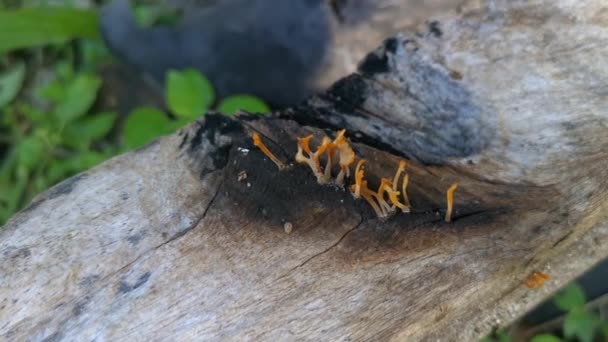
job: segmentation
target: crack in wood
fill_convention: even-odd
[[[554,248],[556,247],[564,241],[571,235],[572,235],[573,231],[571,231],[569,232],[557,240],[552,246],[552,248]]]
[[[195,222],[185,229],[177,233],[172,236],[167,240],[153,248],[151,250],[155,250],[160,248],[168,244],[185,235],[196,227],[206,216],[213,203],[214,203],[224,183],[223,179],[218,186],[213,196],[204,210],[202,215]],[[149,252],[149,250],[144,253],[144,254]]]
[[[181,233],[176,234],[167,240],[160,244],[147,250],[125,265],[101,278],[98,282],[100,285],[96,288],[86,292],[82,295],[71,300],[66,303],[71,305],[79,302],[84,298],[91,298],[100,291],[108,286],[107,280],[123,272],[130,267],[152,252],[174,241],[188,232],[198,225],[206,216],[209,210],[220,192],[220,191],[224,182],[223,179],[218,186],[214,195],[200,217],[196,221]],[[67,320],[61,324],[64,325],[70,320]]]
[[[364,223],[364,219],[362,217],[359,222],[352,228],[348,230],[334,243],[327,248],[320,252],[315,254],[308,258],[298,265],[292,268],[284,274],[278,277],[275,281],[278,281],[287,276],[295,270],[304,266],[311,261],[316,258],[328,252],[332,249],[336,247],[352,232],[360,227]]]

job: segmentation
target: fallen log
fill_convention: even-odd
[[[424,32],[405,32],[387,40],[360,63],[359,70],[298,107],[270,116],[247,115],[231,118],[212,113],[173,134],[67,180],[38,197],[0,230],[0,337],[9,340],[239,340],[476,340],[495,328],[505,326],[608,255],[608,69],[604,65],[608,50],[608,5],[601,1],[489,1],[452,19],[430,24]],[[354,199],[348,188],[319,184],[308,167],[295,161],[298,137],[314,134],[312,147],[344,128],[357,156],[366,160],[365,174],[371,189],[393,174],[401,160],[408,160],[410,211],[380,220],[366,201]],[[252,133],[258,133],[267,147],[289,167],[280,171],[252,142]],[[444,222],[447,188],[458,182],[452,222]],[[530,289],[526,281],[538,271],[551,276],[542,286]]]

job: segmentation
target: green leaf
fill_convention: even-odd
[[[576,308],[569,312],[565,318],[563,330],[565,338],[571,338],[576,337],[583,342],[593,342],[594,332],[599,322],[599,318],[594,314],[587,312],[580,308]]]
[[[252,96],[244,95],[234,95],[236,96],[231,96],[224,99],[222,101],[218,106],[218,111],[228,115],[234,114],[241,110],[246,111],[252,113],[269,113],[270,109],[262,100]]]
[[[18,105],[19,111],[24,114],[24,116],[34,124],[43,125],[46,123],[49,118],[49,114],[29,104],[25,103]]]
[[[499,342],[511,342],[511,338],[509,334],[506,330],[502,330],[498,332],[497,335],[499,339]]]
[[[49,184],[53,185],[67,177],[72,173],[76,171],[73,170],[72,164],[70,160],[55,159],[51,161],[49,166],[46,172],[46,176],[49,182]]]
[[[14,147],[7,151],[7,153],[0,160],[0,182],[5,181],[9,182],[15,165],[18,161],[18,152],[15,147]]]
[[[89,169],[104,161],[107,157],[104,154],[93,151],[87,151],[89,152],[80,153],[70,160],[72,170],[74,173]]]
[[[0,53],[16,49],[51,44],[65,43],[71,39],[85,37],[94,38],[99,36],[97,12],[90,10],[85,10],[72,8],[50,7],[37,7],[35,8],[24,8],[16,10],[0,10]]]
[[[99,39],[84,39],[79,41],[80,49],[81,51],[82,67],[84,70],[88,70],[95,71],[96,67],[106,62],[112,61],[112,56],[103,41]]]
[[[13,67],[4,73],[0,74],[0,109],[8,104],[15,98],[22,86],[25,76],[25,63],[19,62]]]
[[[608,322],[603,322],[601,327],[600,329],[606,340],[608,340]]]
[[[187,69],[182,71],[171,70],[168,74],[166,89],[166,96],[169,108],[175,115],[187,118],[196,118],[202,115],[206,112],[213,101],[214,96],[214,89],[208,80],[196,70],[192,69]]]
[[[482,342],[495,342],[495,340],[491,337],[487,336],[483,338],[479,341]]]
[[[32,178],[28,193],[23,202],[25,203],[29,203],[33,197],[37,194],[42,192],[49,188],[49,185],[47,177],[43,174],[39,174],[41,175],[37,175]]]
[[[480,340],[480,342],[509,342],[511,341],[511,337],[507,331],[503,329],[502,330],[496,331]]]
[[[561,339],[553,335],[547,334],[542,334],[533,337],[530,342],[561,342]]]
[[[176,24],[179,20],[181,16],[178,10],[170,8],[157,4],[142,4],[135,6],[134,11],[137,24],[141,27],[148,27],[156,25],[168,25],[168,26]]]
[[[137,24],[141,27],[149,27],[153,25],[155,21],[158,16],[157,11],[157,6],[149,4],[143,4],[136,6],[133,10],[134,14]]]
[[[565,311],[569,311],[573,309],[583,307],[586,302],[586,298],[584,292],[577,284],[573,283],[568,286],[555,295],[554,302],[557,307]]]
[[[92,140],[97,140],[102,138],[106,136],[111,130],[118,115],[114,112],[102,112],[85,118],[78,123],[82,136],[88,138]]]
[[[58,80],[53,80],[46,85],[41,87],[37,91],[37,95],[44,99],[52,101],[56,103],[62,101],[66,94],[66,90],[64,84]]]
[[[95,101],[98,91],[101,85],[101,81],[98,76],[87,74],[78,74],[67,86],[65,90],[65,98],[55,107],[55,114],[58,119],[65,124],[66,124],[86,114]]]
[[[185,126],[194,120],[183,118],[175,120],[174,120],[170,122],[168,129],[169,134],[170,133],[175,131]]]
[[[122,135],[125,146],[130,149],[140,147],[148,143],[152,140],[162,135],[170,132],[171,121],[165,114],[157,109],[145,107],[136,110],[129,115],[124,124]]]
[[[87,116],[76,121],[65,127],[63,134],[63,141],[70,146],[74,147],[89,146],[91,142],[98,140],[106,136],[111,130],[117,117],[117,114],[113,112],[106,112],[88,116]]]
[[[4,224],[15,212],[19,207],[20,201],[24,195],[27,183],[27,179],[23,178],[18,178],[16,182],[12,182],[8,184],[4,183],[0,183],[0,194],[2,194],[0,197],[0,225]]]
[[[69,61],[65,60],[61,61],[59,61],[55,66],[55,70],[60,79],[66,80],[72,78],[74,75],[74,69],[72,65]]]
[[[39,163],[43,155],[45,148],[44,143],[35,136],[28,136],[16,146],[17,159],[19,164],[20,165],[28,170],[32,170],[37,163]]]

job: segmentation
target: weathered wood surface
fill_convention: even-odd
[[[232,120],[214,114],[140,150],[122,155],[56,186],[15,217],[0,231],[0,336],[5,340],[326,340],[439,340],[474,341],[494,328],[509,323],[570,280],[608,255],[608,67],[608,5],[603,1],[496,1],[488,1],[455,19],[445,20],[421,33],[407,33],[390,40],[363,61],[359,73],[337,83],[331,90],[300,107],[269,118],[247,117]],[[297,165],[281,172],[251,144],[251,132],[259,131],[270,148],[283,159],[293,159],[296,137],[313,131],[317,137],[343,127],[347,128],[358,156],[367,159],[370,183],[392,175],[400,157],[412,158],[410,196],[416,211],[384,221],[375,220],[372,210],[340,189],[319,186],[305,166]],[[443,223],[444,191],[453,181],[458,181],[455,221]],[[522,283],[534,271],[548,272],[552,277],[542,288],[530,290]],[[293,223],[293,233],[284,233],[284,222]],[[236,180],[240,171],[248,172],[246,181]]]
[[[316,83],[324,88],[328,87],[336,80],[355,72],[358,64],[364,56],[377,47],[381,41],[402,31],[415,30],[420,26],[435,20],[441,21],[457,15],[459,10],[465,10],[467,3],[471,1],[473,7],[477,1],[456,0],[382,0],[378,1],[360,0],[336,0],[333,19],[332,24],[334,33],[333,46],[329,51],[326,66],[318,75]]]

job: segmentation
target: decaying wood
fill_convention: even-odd
[[[419,27],[455,16],[458,10],[465,10],[467,0],[383,0],[379,1],[359,0],[336,0],[332,1],[336,7],[332,22],[334,33],[333,45],[329,52],[325,69],[320,72],[316,81],[323,89],[331,85],[336,80],[355,72],[360,61],[383,40],[405,30],[415,30]]]
[[[142,149],[122,155],[54,187],[13,218],[0,232],[1,249],[0,336],[8,340],[238,340],[475,340],[495,328],[504,326],[608,255],[608,67],[608,5],[603,1],[495,1],[468,10],[460,18],[442,21],[423,32],[406,32],[385,42],[361,62],[359,72],[340,81],[327,92],[294,109],[269,117],[246,115],[234,119],[212,114]],[[251,134],[258,131],[275,155],[293,163],[296,137],[314,133],[317,144],[324,134],[332,136],[337,128],[346,128],[358,157],[368,160],[367,178],[376,186],[380,177],[391,177],[400,159],[409,158],[413,212],[382,221],[375,218],[370,208],[339,188],[318,185],[307,168],[298,164],[280,172],[251,142]],[[453,223],[443,223],[446,190],[452,182],[459,182]],[[527,277],[538,270],[552,275],[541,288],[528,289],[524,284]],[[286,222],[294,227],[290,235],[284,231]]]

